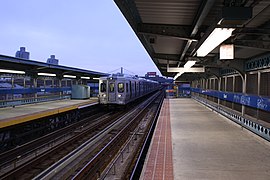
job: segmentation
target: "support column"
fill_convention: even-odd
[[[14,76],[12,74],[11,79],[12,90],[13,88],[14,90]],[[12,100],[14,100],[14,94],[12,92]]]
[[[244,79],[242,79],[242,84],[243,88],[242,93],[245,94],[246,92],[246,87],[247,75],[245,72]],[[244,118],[245,112],[245,105],[242,105],[242,115]]]
[[[223,77],[225,78],[224,83],[224,89],[226,93],[227,91],[227,76]]]
[[[259,70],[258,73],[257,79],[258,83],[256,84],[258,84],[257,89],[257,94],[258,96],[262,93],[260,91],[261,87],[260,89],[261,85],[261,73]],[[259,120],[259,110],[257,107],[257,109],[256,112],[257,110],[256,115],[256,119]]]
[[[59,79],[59,88],[63,87],[62,86],[62,81],[63,80]],[[62,89],[59,93],[60,97],[62,97],[62,92],[63,94]]]
[[[221,85],[222,77],[220,77],[216,80],[218,80],[218,91],[220,94],[221,89]],[[218,108],[220,105],[220,99],[218,95]]]
[[[23,87],[26,88],[26,77],[24,75],[23,82]]]
[[[236,80],[235,75],[233,75],[233,87],[232,90],[234,94],[235,92],[235,78]],[[232,108],[234,111],[234,102],[232,102]]]
[[[37,78],[33,78],[33,85],[36,90],[37,87]],[[35,98],[37,98],[37,91],[34,95]]]
[[[26,77],[24,75],[23,80],[23,87],[26,88]],[[22,97],[25,98],[26,97],[25,94],[22,94]]]

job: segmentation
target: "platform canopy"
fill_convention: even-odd
[[[179,74],[178,80],[182,79],[191,80],[197,77],[198,75],[217,74],[222,68],[231,67],[236,70],[243,71],[243,61],[258,55],[270,52],[270,0],[114,0],[154,62],[162,74],[169,77],[175,77]],[[188,72],[182,73],[183,67],[189,61],[195,61],[195,63]],[[227,58],[220,60],[220,51],[230,56],[233,51],[233,61]],[[205,67],[205,72],[192,72],[192,67]],[[178,73],[167,68],[180,68]],[[233,45],[231,46],[224,46],[226,51],[220,49],[220,45]],[[206,40],[212,36],[214,37],[214,41]],[[220,31],[219,34],[213,35],[214,32]]]
[[[0,55],[0,69],[12,70],[21,71],[25,73],[27,75],[33,76],[37,76],[39,72],[40,73],[46,73],[51,74],[49,73],[55,74],[59,78],[63,78],[65,74],[66,75],[70,75],[78,77],[76,78],[85,77],[98,78],[102,76],[107,76],[110,74],[105,73],[88,70],[71,67],[59,65],[50,64],[42,62],[14,57],[4,55]],[[4,72],[0,72],[0,74],[2,73]]]

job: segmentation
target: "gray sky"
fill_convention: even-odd
[[[143,75],[148,71],[159,72],[133,31],[116,5],[113,0],[32,0],[1,0],[0,23],[1,21],[0,36],[0,54],[14,56],[20,46],[25,46],[26,50],[30,52],[30,59],[45,62],[51,54],[55,54],[56,58],[60,60],[60,65],[63,65],[104,72],[109,72],[122,67],[130,71],[139,75]]]

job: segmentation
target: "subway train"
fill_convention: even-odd
[[[145,79],[134,76],[125,75],[120,73],[116,74],[113,74],[109,76],[103,77],[100,78],[99,83],[99,100],[100,104],[108,104],[121,105],[125,105],[132,101],[150,93],[160,88],[160,86],[158,82]]]

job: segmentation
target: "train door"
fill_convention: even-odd
[[[126,83],[126,87],[125,90],[126,88],[126,93],[124,94],[126,94],[125,98],[126,100],[130,99],[129,96],[130,98],[129,91],[129,86],[127,81]]]
[[[141,95],[141,88],[140,90],[141,86],[141,82],[138,82],[138,97],[142,96]]]
[[[135,95],[135,99],[137,96],[137,82],[135,80],[134,84],[135,94],[134,92]]]
[[[133,82],[129,81],[130,87],[130,99],[132,99],[132,83]]]
[[[111,102],[115,102],[116,100],[116,94],[115,85],[115,81],[110,81],[108,85],[109,86],[108,91],[109,96],[108,101]]]

